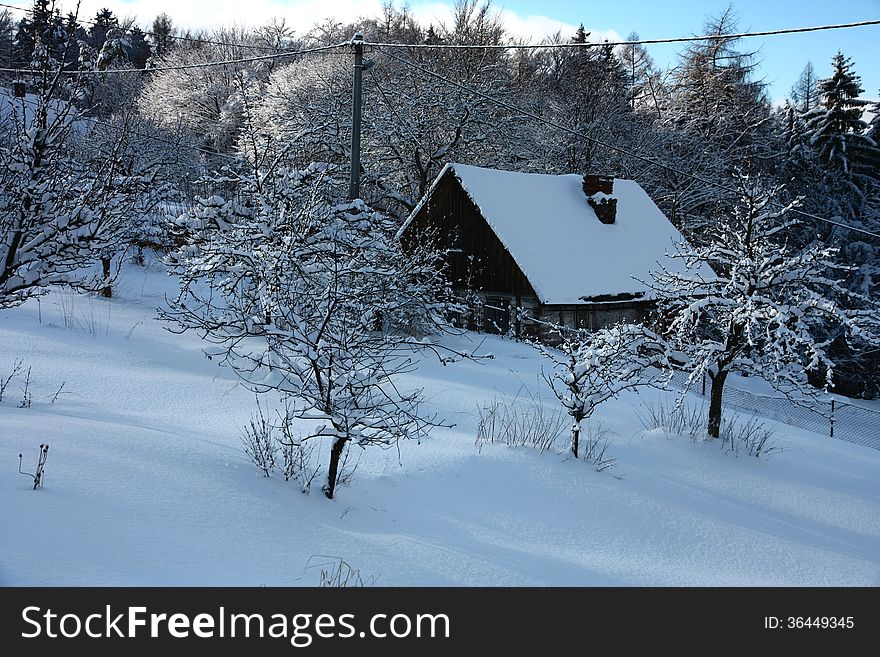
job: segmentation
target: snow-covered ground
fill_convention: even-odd
[[[363,453],[353,480],[330,502],[316,488],[308,497],[278,476],[265,480],[243,452],[238,433],[254,409],[253,396],[235,383],[233,374],[203,357],[198,337],[168,333],[154,310],[175,286],[157,267],[127,269],[113,301],[57,292],[0,315],[0,377],[5,378],[18,358],[31,368],[32,406],[21,409],[23,375],[11,382],[0,405],[0,585],[315,585],[319,564],[341,558],[377,585],[880,585],[880,452],[779,425],[774,443],[784,450],[764,459],[726,453],[718,445],[644,430],[637,417],[639,406],[672,394],[653,391],[627,395],[602,407],[595,417],[612,435],[611,453],[618,463],[609,475],[565,455],[496,445],[474,447],[478,403],[500,396],[511,401],[526,390],[548,397],[538,377],[542,361],[531,348],[499,338],[473,335],[457,338],[496,355],[494,360],[442,366],[428,359],[404,384],[424,386],[431,405],[457,427],[435,430],[428,440]],[[32,470],[41,441],[50,443],[44,488],[36,491],[18,471],[18,453],[24,453],[24,470]]]

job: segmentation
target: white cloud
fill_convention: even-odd
[[[356,17],[378,15],[381,10],[382,0],[250,0],[244,2],[239,0],[81,0],[80,19],[92,19],[101,8],[108,7],[119,17],[135,16],[142,27],[148,29],[154,17],[163,11],[171,17],[175,25],[183,29],[198,29],[232,25],[259,26],[275,17],[283,18],[299,33],[304,33],[315,23],[330,18],[343,22],[353,21]],[[511,10],[500,8],[500,13],[509,32],[514,36],[536,41],[559,30],[564,37],[573,35],[578,26],[543,15],[521,15]],[[422,23],[450,22],[452,2],[410,0],[409,5],[414,16]],[[591,33],[590,41],[620,40],[619,34],[612,30],[598,30],[587,28]],[[75,8],[75,0],[60,0],[58,4],[65,13]],[[30,7],[30,0],[7,0],[9,4]]]

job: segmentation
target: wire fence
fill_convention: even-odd
[[[880,450],[880,412],[837,399],[818,400],[807,406],[793,402],[783,396],[762,395],[736,388],[728,383],[724,388],[723,401],[726,406],[742,412],[758,415],[819,434]],[[674,371],[671,381],[672,386],[684,389],[688,376],[686,372]],[[705,397],[709,391],[709,382],[702,384],[691,385],[691,392]]]
[[[795,403],[784,396],[762,395],[736,388],[728,382],[723,392],[723,402],[726,406],[742,412],[764,417],[819,434],[880,450],[880,412],[830,397],[825,400],[811,400],[809,407],[803,403]],[[518,323],[544,324],[556,331],[569,330],[574,332],[578,330],[540,321],[525,315],[512,305],[497,305],[481,302],[470,308],[464,325],[474,330],[518,337]],[[669,384],[683,390],[687,385],[688,373],[680,370],[674,370]],[[690,392],[706,398],[709,391],[709,382],[704,378],[703,382],[691,385]]]

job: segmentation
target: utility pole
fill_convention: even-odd
[[[354,69],[351,152],[350,184],[349,193],[349,200],[360,198],[360,155],[361,133],[362,97],[362,76],[364,68],[363,59],[363,35],[360,31],[353,36],[351,43],[355,54]]]

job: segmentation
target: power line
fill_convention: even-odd
[[[265,46],[254,44],[233,43],[194,37],[182,36],[170,34],[166,35],[144,30],[137,28],[143,35],[189,42],[230,47],[248,48],[254,50],[275,51],[279,49],[271,46]],[[8,4],[0,3],[0,7],[14,9],[29,13],[33,13],[30,8],[14,6]],[[77,18],[77,23],[95,26],[99,24],[95,21]],[[135,27],[127,28],[122,28],[118,26],[108,26],[112,29],[130,33],[134,32]]]
[[[180,142],[164,137],[144,133],[100,120],[89,116],[85,115],[76,120],[87,122],[105,127],[131,135],[154,141],[165,143],[174,146],[180,147]],[[221,152],[212,151],[202,147],[195,146],[191,149],[203,154],[215,157],[229,159],[237,162],[241,161],[239,157]],[[39,103],[34,100],[30,100],[26,98],[17,98],[15,100],[34,107],[39,107]]]
[[[791,34],[861,27],[880,25],[880,19],[856,22],[806,27],[789,28],[754,32],[747,32],[732,34],[717,34],[698,36],[655,39],[643,39],[611,42],[607,41],[588,43],[567,42],[563,43],[527,44],[476,44],[472,45],[458,44],[405,44],[399,43],[365,42],[364,45],[379,48],[438,49],[493,49],[502,50],[560,48],[579,48],[599,46],[612,46],[666,44],[711,40],[722,40]]]
[[[373,74],[372,70],[367,70],[371,78],[374,81],[382,99],[392,114],[402,125],[404,129],[420,150],[427,153],[426,149],[422,145],[417,137],[406,121],[403,120],[398,113],[394,105],[387,96],[384,91],[377,76]]]
[[[598,45],[609,46],[666,44],[713,40],[721,40],[794,34],[880,25],[880,19],[845,23],[831,24],[729,34],[713,34],[697,36],[631,40],[611,42],[607,41],[587,43],[566,42],[562,43],[522,44],[416,44],[377,42],[364,41],[364,45],[379,48],[430,49],[494,49],[503,50],[594,47]],[[215,45],[266,50],[276,50],[271,46],[262,46],[254,44],[231,43],[193,37],[170,35],[160,35],[154,32],[140,30],[144,35]],[[0,6],[27,12],[32,11],[27,8],[0,3]],[[94,21],[82,19],[77,22],[96,25]],[[133,28],[123,30],[131,32]]]
[[[63,71],[64,74],[74,76],[86,76],[90,75],[139,73],[170,71],[215,67],[270,60],[286,57],[311,54],[324,52],[348,46],[350,42],[341,42],[341,43],[324,46],[252,57],[178,65],[123,69],[91,70],[73,70]],[[40,69],[28,69],[0,68],[0,72],[22,75],[39,73]]]
[[[617,146],[605,142],[529,111],[497,99],[485,93],[449,79],[429,69],[409,60],[399,57],[378,47],[380,52],[393,59],[418,70],[425,74],[438,80],[443,83],[475,96],[520,115],[533,119],[548,126],[568,133],[624,155],[637,159],[646,163],[738,195],[738,190],[724,184],[677,168]],[[793,208],[791,212],[856,232],[880,239],[880,234],[852,226],[801,210]]]

